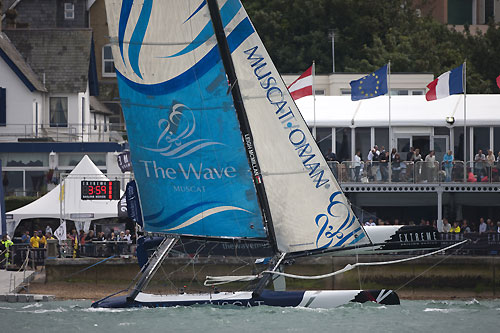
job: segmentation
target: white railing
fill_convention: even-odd
[[[7,124],[7,126],[0,127],[0,141],[5,142],[9,142],[23,140],[66,142],[117,142],[124,141],[126,137],[126,130],[121,124],[109,124],[100,123],[96,124],[90,123],[69,123],[67,124]]]
[[[467,168],[464,168],[464,161],[454,161],[450,163],[442,162],[426,162],[420,161],[415,163],[410,161],[392,162],[363,162],[345,161],[341,162],[333,161],[327,161],[337,180],[341,183],[452,183],[500,183],[500,163],[495,163],[491,165],[485,162],[467,162]],[[464,170],[467,174],[464,178]]]

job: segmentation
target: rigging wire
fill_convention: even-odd
[[[321,279],[341,274],[360,266],[376,266],[400,263],[410,261],[422,258],[446,251],[470,241],[468,239],[463,241],[456,243],[442,249],[439,249],[435,251],[417,256],[389,261],[377,262],[360,262],[353,264],[348,264],[342,269],[327,274],[312,276],[304,276],[298,275],[275,271],[263,271],[258,275],[236,276],[207,276],[204,285],[207,286],[211,286],[238,281],[249,281],[261,278],[263,274],[281,275],[281,276],[298,279],[303,279],[310,280]]]
[[[464,241],[461,247],[457,249],[454,250],[453,253],[450,253],[444,257],[436,263],[426,269],[422,272],[405,283],[393,291],[396,292],[408,285],[408,284],[412,282],[432,269],[443,262],[443,261],[447,259],[451,256],[455,254],[462,249],[465,245],[465,241]]]

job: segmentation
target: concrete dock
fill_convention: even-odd
[[[50,295],[42,295],[22,294],[18,293],[33,279],[35,275],[35,271],[26,271],[22,272],[14,271],[10,271],[2,269],[0,272],[0,302],[33,302],[53,300],[55,298]]]

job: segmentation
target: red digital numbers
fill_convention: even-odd
[[[118,199],[119,193],[119,181],[82,181],[81,186],[82,192],[82,200],[108,200]]]

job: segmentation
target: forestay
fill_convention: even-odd
[[[106,5],[113,52],[122,105],[128,132],[133,166],[139,189],[146,230],[165,233],[214,237],[249,238],[266,238],[262,216],[231,96],[228,92],[228,84],[221,60],[208,10],[203,0],[169,0],[169,6],[165,6],[165,1],[106,0]],[[234,48],[247,38],[246,31],[236,30],[228,35]],[[235,8],[230,5],[222,8],[221,13],[224,24],[228,23],[235,14]]]

